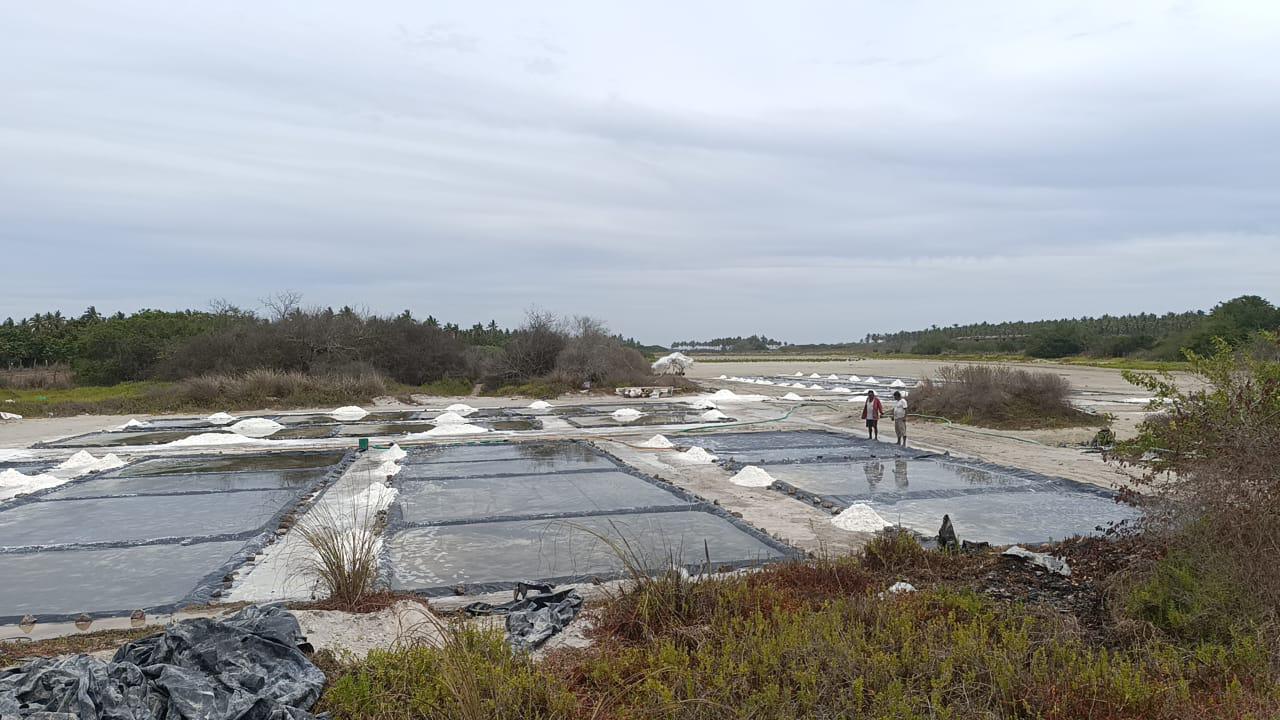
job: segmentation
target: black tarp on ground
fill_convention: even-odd
[[[109,663],[84,655],[34,661],[0,674],[0,720],[35,717],[49,720],[314,720],[309,709],[319,697],[326,677],[298,647],[304,640],[295,617],[279,606],[249,606],[227,620],[197,619],[177,623],[160,634],[122,646]]]
[[[543,584],[521,582],[517,591],[517,599],[500,605],[477,602],[464,607],[464,611],[471,615],[506,615],[507,640],[516,650],[531,651],[562,630],[576,617],[583,605],[583,597],[573,588],[551,593],[552,586]],[[541,592],[525,595],[524,588],[532,588]]]

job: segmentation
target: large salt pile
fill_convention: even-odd
[[[361,407],[355,406],[343,406],[332,411],[328,414],[335,419],[341,421],[355,421],[366,417],[369,413]]]
[[[285,427],[281,424],[266,418],[249,418],[231,425],[229,429],[233,432],[246,437],[255,438],[261,438],[274,434]]]
[[[832,524],[844,530],[871,532],[877,532],[891,525],[866,504],[858,503],[851,506],[831,519]]]
[[[552,404],[543,400],[538,400],[531,403],[528,407],[529,409],[538,410],[544,410],[552,408]]]
[[[804,399],[802,397],[793,392],[787,392],[782,398],[783,400],[792,401],[801,401]]]
[[[457,413],[460,415],[466,416],[477,412],[477,409],[464,403],[457,403],[451,405],[446,408],[446,411]]]
[[[768,487],[776,481],[766,471],[756,466],[747,466],[732,477],[730,481],[735,484],[748,487]]]
[[[889,385],[892,387],[899,388],[907,386],[901,379],[896,379]]]
[[[75,477],[80,475],[123,467],[126,463],[114,454],[110,453],[101,458],[97,458],[87,451],[81,450],[55,467],[57,474],[64,477]]]
[[[130,419],[129,421],[117,427],[117,430],[128,430],[138,428],[144,428],[151,427],[151,423],[146,421],[142,421],[135,419]]]
[[[683,462],[694,464],[710,464],[715,462],[717,457],[697,445],[684,452],[675,454],[675,457]]]
[[[0,473],[0,500],[7,500],[19,494],[29,493],[63,484],[66,480],[47,473],[32,475],[26,475],[15,469],[6,469]]]
[[[700,415],[700,419],[704,421],[719,421],[726,420],[730,417],[717,409],[711,409]]]
[[[636,420],[644,414],[633,408],[622,408],[612,412],[611,417],[615,420],[621,422],[630,422]]]
[[[462,424],[444,424],[422,433],[411,434],[407,437],[424,436],[438,437],[441,436],[458,436],[488,433],[490,429],[479,426],[464,423]]]
[[[164,444],[158,447],[188,447],[255,444],[271,444],[272,440],[247,437],[231,432],[210,432],[193,435]]]
[[[224,425],[235,421],[237,418],[225,412],[217,412],[205,418],[207,422],[217,425]]]
[[[434,418],[433,422],[439,425],[464,424],[468,422],[466,418],[462,415],[456,412],[451,411],[447,411]]]
[[[407,457],[407,452],[402,449],[398,444],[394,443],[379,456],[385,461],[390,461],[397,462]]]
[[[658,434],[647,440],[638,444],[638,447],[657,449],[670,449],[676,446],[671,441],[661,434]]]

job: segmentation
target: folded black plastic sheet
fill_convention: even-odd
[[[35,717],[55,720],[315,720],[309,710],[319,697],[326,677],[298,647],[304,640],[296,619],[280,606],[249,606],[227,620],[193,619],[170,626],[164,633],[121,646],[110,663],[85,655],[35,661],[0,674],[0,720]]]
[[[577,616],[583,606],[583,598],[575,589],[567,589],[556,592],[544,592],[527,596],[499,605],[477,602],[469,605],[463,610],[472,615],[506,615],[507,641],[517,650],[531,651],[562,630]],[[532,583],[521,583],[522,586],[537,585]],[[551,588],[547,584],[540,587]]]

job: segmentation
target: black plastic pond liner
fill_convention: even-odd
[[[573,588],[550,593],[550,585],[521,582],[520,587],[536,586],[547,588],[546,592],[530,595],[499,605],[476,602],[465,607],[463,611],[472,616],[491,615],[506,615],[506,640],[517,650],[532,651],[566,627],[579,613],[583,604],[583,597]]]
[[[249,606],[224,621],[202,618],[175,623],[162,633],[122,646],[109,663],[84,654],[58,659],[40,659],[0,674],[0,719],[38,717],[53,720],[312,720],[317,717],[308,711],[320,696],[326,677],[300,649],[305,639],[294,616],[279,606]]]

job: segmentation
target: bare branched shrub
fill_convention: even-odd
[[[1059,375],[1002,366],[980,365],[954,365],[940,368],[937,380],[926,378],[910,392],[909,401],[912,413],[943,417],[960,422],[999,427],[1039,427],[1061,425],[1100,424],[1101,419],[1083,412],[1071,405],[1068,399],[1071,389],[1070,383]]]
[[[573,332],[557,357],[552,379],[576,388],[588,382],[596,386],[638,385],[652,383],[653,377],[650,365],[636,349],[626,347],[618,337],[611,335],[603,322],[592,318],[579,316],[572,322]]]

